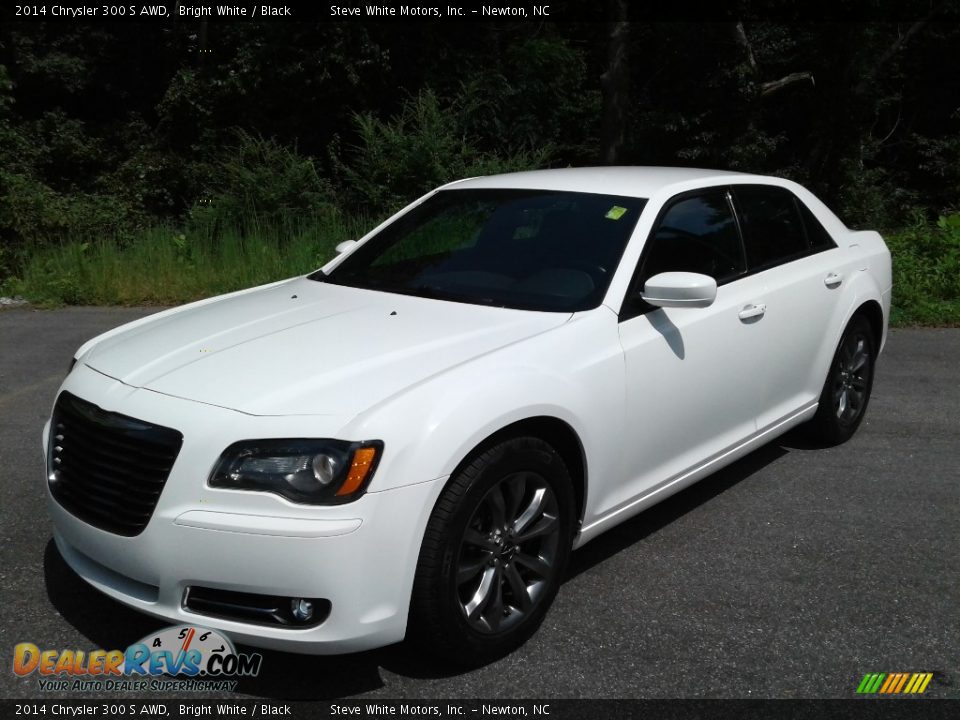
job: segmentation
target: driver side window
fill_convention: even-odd
[[[718,189],[687,196],[673,202],[662,217],[648,241],[649,245],[645,255],[640,287],[649,278],[661,272],[676,271],[694,272],[711,276],[720,284],[744,273],[746,268],[739,232],[725,190]]]

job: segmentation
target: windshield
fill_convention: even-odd
[[[646,200],[609,195],[531,190],[474,189],[440,191],[379,232],[327,274],[316,272],[310,278],[348,286],[462,302],[534,310],[570,312],[596,307],[601,301]]]

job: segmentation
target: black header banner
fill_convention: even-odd
[[[632,2],[625,0],[545,0],[510,2],[481,2],[466,0],[397,2],[388,0],[357,2],[346,0],[292,0],[264,2],[229,0],[222,2],[143,2],[61,0],[57,2],[25,2],[5,3],[1,11],[4,21],[45,22],[196,22],[274,22],[278,21],[343,22],[595,22],[627,20],[637,22],[764,20],[795,21],[906,21],[923,19],[957,21],[960,17],[960,0],[933,2],[929,0],[812,0],[800,3],[789,0],[744,0],[726,3],[686,0],[671,2]]]

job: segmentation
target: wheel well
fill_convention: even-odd
[[[861,305],[856,311],[853,316],[862,315],[867,319],[878,348],[883,339],[883,316],[880,304],[874,300],[870,300]]]
[[[576,515],[578,522],[582,520],[586,493],[586,468],[583,448],[578,435],[569,424],[555,417],[541,416],[517,421],[499,430],[486,438],[470,451],[460,462],[451,475],[452,478],[476,455],[508,438],[527,436],[536,437],[550,444],[562,458],[571,476],[576,504]]]

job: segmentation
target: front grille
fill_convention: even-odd
[[[91,525],[119,535],[134,536],[143,531],[152,515],[167,478],[182,445],[182,434],[175,430],[104,410],[67,392],[62,392],[56,401],[52,421],[48,454],[48,482],[54,499],[69,512]]]

